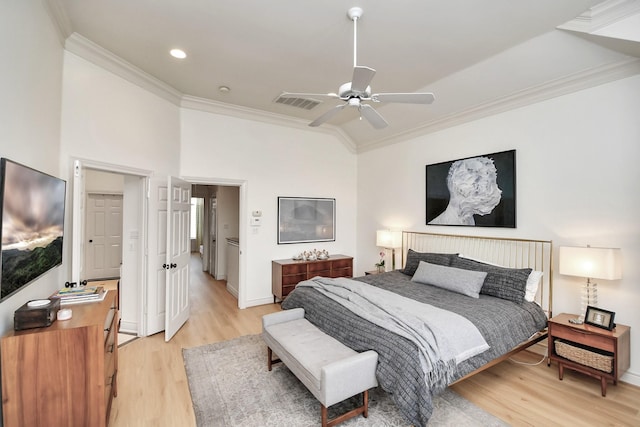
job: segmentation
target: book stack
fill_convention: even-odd
[[[71,288],[63,288],[50,297],[52,299],[59,299],[61,305],[75,304],[80,303],[101,301],[105,298],[107,291],[101,286],[83,286],[85,287]]]

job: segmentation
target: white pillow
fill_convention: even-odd
[[[534,270],[533,269],[528,278],[526,283],[525,298],[526,301],[533,302],[535,301],[535,297],[540,283],[543,276],[543,272]]]
[[[535,270],[533,270],[528,277],[526,284],[525,295],[525,300],[531,302],[535,302],[535,296],[537,292],[539,285],[543,275],[543,272]],[[462,254],[458,254],[459,257],[483,263],[490,265],[499,267],[508,268],[498,264],[467,256]]]
[[[411,280],[418,283],[428,284],[462,294],[474,298],[479,298],[479,294],[487,274],[486,272],[482,272],[438,265],[420,261],[419,265]]]

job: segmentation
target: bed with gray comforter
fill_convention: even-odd
[[[424,376],[419,360],[417,347],[411,340],[394,333],[367,320],[312,287],[298,286],[282,303],[282,309],[304,308],[306,318],[320,329],[357,351],[376,350],[379,362],[377,373],[379,384],[392,398],[409,423],[418,426],[426,425],[433,411],[432,398],[447,386],[441,383],[429,384],[429,379]],[[457,364],[451,379],[454,381],[477,369],[509,351],[546,327],[547,321],[544,311],[535,303],[524,301],[515,302],[508,299],[482,294],[474,298],[444,289],[411,280],[412,276],[397,271],[365,276],[354,279],[436,307],[456,313],[468,319],[480,331],[490,349]]]

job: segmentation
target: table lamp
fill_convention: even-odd
[[[391,249],[392,253],[392,271],[395,270],[395,249],[402,247],[402,231],[381,230],[377,230],[376,235],[376,246],[381,247],[387,249]]]
[[[597,284],[590,279],[616,280],[622,278],[621,257],[621,250],[617,248],[595,248],[587,246],[588,247],[560,247],[559,258],[559,273],[565,275],[583,277],[587,278],[586,284],[583,286],[581,296],[581,313],[578,318],[569,320],[573,323],[580,324],[584,322],[584,318],[587,306],[597,306]]]

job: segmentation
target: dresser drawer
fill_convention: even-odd
[[[587,331],[579,330],[561,325],[551,324],[553,338],[558,338],[577,343],[611,352],[614,352],[615,348],[615,341],[611,338]]]
[[[282,279],[282,284],[283,288],[287,286],[291,285],[295,286],[299,282],[307,279],[307,277],[306,273],[302,273],[300,274],[291,275],[283,276]]]
[[[321,275],[322,272],[327,272],[331,270],[331,261],[320,261],[318,262],[313,262],[308,265],[308,269],[309,273],[310,276]]]
[[[333,278],[344,277],[351,277],[353,276],[351,267],[347,267],[345,268],[333,269],[331,272],[331,276],[329,276]]]
[[[352,259],[341,259],[339,260],[334,260],[332,263],[333,269],[351,268],[352,266]]]
[[[284,265],[282,267],[282,274],[283,276],[288,275],[305,274],[307,270],[307,268],[306,264],[302,263],[298,264],[294,264]]]

